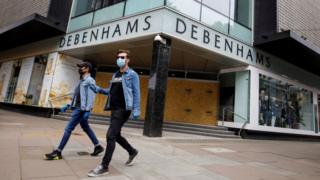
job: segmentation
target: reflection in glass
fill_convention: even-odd
[[[102,7],[111,6],[118,3],[126,1],[124,0],[103,0],[103,2]]]
[[[235,17],[231,16],[232,20],[233,19],[237,22],[247,27],[251,28],[252,26],[252,17],[251,19],[252,13],[252,0],[235,0],[234,3],[235,3],[234,14],[233,12],[234,16]],[[231,8],[233,6],[232,4]]]
[[[167,6],[168,6],[182,13],[194,18],[195,19],[199,20],[200,18],[200,8],[201,4],[197,1],[193,0],[167,0]]]
[[[276,127],[297,129],[310,130],[314,130],[314,123],[313,118],[314,114],[313,109],[313,105],[312,92],[303,88],[281,81],[260,74],[259,103],[259,124],[262,125]]]
[[[229,0],[202,0],[202,3],[211,8],[227,16],[229,16]]]
[[[230,35],[235,36],[233,37],[238,37],[236,38],[246,42],[250,43],[252,38],[251,30],[231,20],[230,23]]]
[[[222,32],[227,33],[228,33],[228,25],[229,19],[226,17],[204,6],[202,8],[202,21],[215,29],[216,29]]]
[[[74,3],[72,13],[72,17],[80,15],[90,11],[94,10],[95,6],[95,0],[74,0]]]
[[[126,5],[125,15],[129,15],[140,12],[157,7],[163,6],[164,4],[164,0],[127,0]]]
[[[108,21],[118,18],[122,17],[123,15],[124,6],[124,2],[120,3],[118,3],[111,6],[106,7],[102,9],[100,9],[96,11],[95,12],[93,23],[93,25],[94,25]]]
[[[84,28],[91,26],[93,16],[93,12],[86,14],[81,16],[70,19],[70,21],[68,27],[68,32],[74,31],[79,29]]]

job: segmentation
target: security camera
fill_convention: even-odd
[[[166,39],[162,38],[159,34],[157,34],[154,39],[154,41],[158,41],[162,43],[162,44],[166,44]]]

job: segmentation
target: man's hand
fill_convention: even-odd
[[[60,111],[63,112],[67,112],[65,111],[71,107],[69,106],[71,105],[67,104],[65,105],[62,107],[61,107]]]

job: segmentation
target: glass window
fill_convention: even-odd
[[[91,11],[94,10],[95,6],[95,0],[74,0],[74,3],[72,13],[72,17],[80,15]]]
[[[167,0],[167,6],[168,6],[176,10],[194,18],[198,20],[200,19],[200,9],[201,5],[198,1],[192,0]]]
[[[86,14],[81,16],[70,19],[70,21],[68,27],[68,32],[74,31],[79,29],[91,26],[93,16],[93,12]]]
[[[231,20],[230,21],[230,32],[229,30],[230,35],[234,36],[235,37],[240,40],[244,41],[245,42],[251,43],[252,35],[251,30],[244,26]]]
[[[250,96],[249,98],[250,72],[248,71],[243,71],[239,72],[235,72],[222,74],[219,76],[220,86],[220,104],[219,119],[223,119],[225,121],[243,123],[249,120],[249,102]]]
[[[103,0],[103,7],[109,6],[122,2],[126,1],[124,0]]]
[[[125,15],[129,15],[140,12],[157,7],[163,6],[164,4],[164,0],[127,0],[126,5]]]
[[[211,9],[204,6],[203,5],[202,12],[202,17],[201,21],[207,24],[213,28],[222,32],[227,33],[228,33],[228,26],[229,18],[226,17],[216,12]]]
[[[207,6],[227,16],[229,16],[229,0],[202,0],[202,3]]]
[[[103,4],[103,0],[96,0],[95,5],[95,9],[99,9],[102,8]]]
[[[97,24],[112,20],[123,16],[124,4],[124,2],[120,3],[118,3],[111,6],[106,7],[102,9],[95,11],[94,19],[93,23],[94,25]]]
[[[310,130],[314,131],[314,122],[313,101],[312,92],[303,88],[293,85],[283,81],[277,80],[273,78],[260,74],[259,77],[260,81],[259,88],[259,123],[260,125],[276,127],[296,129]]]
[[[230,17],[236,21],[237,22],[247,27],[251,28],[252,26],[252,0],[234,0],[230,6]]]
[[[96,0],[95,5],[95,9],[99,9],[104,7],[111,6],[118,3],[126,1],[124,0]]]

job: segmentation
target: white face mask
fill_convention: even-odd
[[[125,64],[125,59],[119,58],[118,58],[116,62],[119,68],[121,68],[125,67],[126,63]]]

